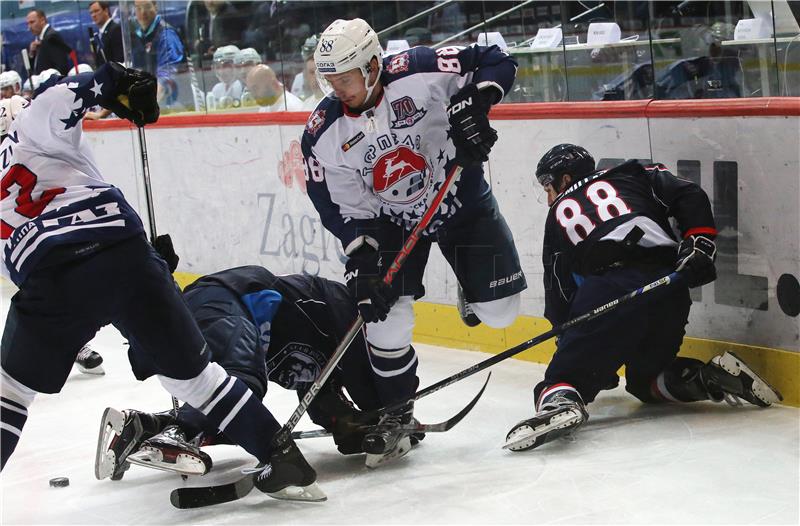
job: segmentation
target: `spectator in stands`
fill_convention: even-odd
[[[47,20],[46,14],[40,9],[34,9],[27,14],[26,19],[29,31],[35,36],[29,47],[29,53],[32,58],[32,74],[38,74],[47,69],[57,69],[62,75],[66,74],[70,66],[69,61],[69,55],[72,50],[57,31],[51,27]]]
[[[240,51],[235,45],[228,45],[219,47],[214,53],[213,58],[213,70],[219,82],[214,85],[211,92],[207,96],[207,105],[210,110],[219,109],[227,109],[233,107],[239,107],[243,89],[242,83],[237,78],[237,73],[235,67],[235,60]]]
[[[98,67],[108,61],[112,61],[121,63],[124,62],[122,35],[120,24],[113,20],[110,13],[110,3],[106,1],[94,1],[89,6],[89,13],[92,20],[98,29],[97,33],[93,33],[93,36],[91,44],[95,59],[95,65]]]
[[[244,18],[230,2],[219,0],[205,0],[201,3],[196,2],[191,6],[188,18],[188,40],[192,45],[192,51],[202,62],[207,63],[213,59],[214,52],[220,47],[226,45],[240,45],[241,35],[245,22]]]
[[[316,78],[316,67],[313,57],[314,51],[317,45],[318,39],[317,35],[311,35],[304,43],[301,49],[301,56],[304,62],[303,70],[295,76],[292,85],[291,92],[304,101],[304,106],[308,109],[314,109],[319,101],[325,96],[320,88]]]
[[[278,2],[259,2],[254,4],[254,10],[249,18],[250,22],[243,34],[243,44],[263,51],[263,55],[266,61],[271,61],[276,59],[277,53],[280,49],[280,35],[283,28],[279,17],[282,7]]]
[[[144,70],[156,76],[158,83],[158,101],[161,106],[174,104],[177,99],[177,89],[176,77],[179,64],[185,63],[184,49],[180,39],[174,28],[170,25],[158,14],[156,0],[134,0],[135,14],[138,26],[132,34],[131,41],[133,67]]]
[[[0,74],[0,99],[10,98],[15,95],[20,95],[22,88],[22,81],[20,76],[15,70],[10,70]]]
[[[253,67],[248,74],[246,79],[247,89],[252,99],[259,108],[259,112],[292,111],[302,111],[303,107],[303,102],[296,96],[284,89],[284,85],[280,82],[272,69],[268,66],[264,64],[260,64]]]

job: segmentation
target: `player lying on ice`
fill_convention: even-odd
[[[738,402],[738,397],[763,408],[783,398],[735,354],[728,352],[713,358],[706,364],[696,359],[677,357],[691,305],[689,290],[715,280],[716,232],[709,199],[700,186],[672,175],[660,164],[645,166],[633,160],[606,171],[596,171],[594,158],[582,147],[563,143],[549,150],[538,163],[535,176],[547,192],[549,211],[545,226],[543,255],[546,317],[555,326],[678,270],[683,278],[599,317],[568,329],[557,342],[557,350],[545,373],[545,379],[534,388],[536,415],[515,425],[508,434],[505,447],[517,452],[532,449],[578,429],[589,417],[585,404],[592,402],[600,391],[618,386],[617,369],[626,366],[626,390],[644,402],[688,402],[706,400]],[[668,220],[674,217],[681,236],[678,242]]]
[[[294,464],[306,464],[292,441],[275,449],[269,439],[280,426],[245,383],[212,361],[201,333],[173,281],[166,263],[146,240],[140,218],[117,188],[105,181],[82,134],[82,120],[87,109],[97,104],[140,126],[157,121],[156,80],[154,76],[109,62],[94,72],[63,78],[53,77],[39,87],[32,102],[16,117],[0,147],[3,186],[2,207],[3,269],[20,289],[11,300],[2,340],[2,400],[0,445],[4,467],[17,444],[36,393],[59,393],[81,348],[104,326],[112,323],[132,344],[131,358],[141,379],[155,374],[163,386],[174,396],[199,409],[214,426],[258,459],[255,487],[275,496],[297,484],[302,495],[316,496],[313,469],[294,479],[285,473],[295,473]]]
[[[248,386],[258,400],[265,398],[268,380],[297,393],[300,399],[326,363],[358,313],[345,285],[308,274],[276,276],[261,266],[245,266],[225,270],[202,277],[185,289],[184,298],[208,345],[212,360]],[[134,410],[117,411],[107,408],[101,427],[110,425],[116,429],[112,435],[101,437],[98,447],[98,478],[120,479],[130,463],[190,475],[203,475],[211,469],[211,459],[201,446],[230,442],[224,433],[219,433],[203,414],[184,404],[175,415],[172,411],[150,414]],[[375,387],[375,375],[369,363],[363,333],[360,333],[309,408],[309,415],[314,422],[331,432],[340,452],[347,454],[361,453],[364,433],[352,424],[377,424],[377,418],[370,419],[354,407],[341,390],[345,388],[361,410],[378,409],[379,401]],[[313,470],[303,461],[295,466],[313,481]]]
[[[432,243],[436,242],[456,275],[471,309],[470,324],[483,323],[499,329],[510,325],[518,315],[521,291],[527,288],[511,232],[484,177],[482,165],[498,137],[487,116],[492,105],[500,101],[513,84],[517,62],[495,46],[445,47],[436,50],[420,46],[385,58],[375,32],[363,19],[335,20],[320,36],[314,57],[321,86],[329,92],[308,119],[302,142],[310,197],[325,227],[339,239],[348,257],[345,278],[365,321],[370,361],[378,377],[377,388],[384,407],[410,399],[417,386],[417,357],[411,343],[414,321],[413,302],[425,293],[422,279]],[[410,437],[398,428],[413,421],[412,402],[383,415],[379,426],[365,437],[364,449],[369,455],[367,465],[372,467],[410,451]],[[381,279],[440,188],[457,166],[465,168],[389,287]]]

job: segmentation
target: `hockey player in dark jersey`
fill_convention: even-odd
[[[347,257],[345,278],[365,322],[371,363],[380,378],[378,389],[384,406],[408,400],[417,387],[417,358],[411,343],[414,322],[413,301],[425,295],[422,279],[432,243],[436,242],[454,272],[463,291],[462,311],[467,324],[484,323],[497,329],[510,325],[518,315],[521,291],[527,288],[513,238],[483,173],[482,166],[498,136],[489,123],[488,112],[510,90],[515,77],[516,61],[496,46],[444,47],[435,50],[420,46],[384,58],[376,33],[364,20],[336,20],[321,34],[314,56],[320,84],[329,94],[310,115],[302,140],[308,193],[325,227],[340,240]],[[413,406],[410,402],[402,409],[386,414],[377,430],[364,438],[369,468],[408,452],[411,438],[395,430],[413,419]],[[383,275],[440,188],[459,165],[464,169],[389,288],[382,281]]]
[[[16,117],[0,147],[2,166],[2,220],[3,270],[20,289],[11,300],[2,340],[2,398],[0,447],[4,466],[19,441],[29,407],[37,393],[60,393],[79,350],[104,326],[112,323],[136,349],[135,360],[139,378],[155,375],[171,394],[199,409],[212,424],[258,459],[259,489],[275,496],[285,491],[314,498],[313,477],[275,479],[265,475],[281,472],[283,463],[306,465],[295,443],[275,449],[267,438],[281,427],[242,380],[228,374],[220,365],[212,362],[201,333],[174,284],[167,264],[146,240],[140,218],[118,189],[104,181],[82,132],[82,119],[89,107],[100,105],[140,126],[157,121],[156,82],[154,76],[109,62],[93,72],[64,78],[52,77],[37,89],[34,100]]]
[[[682,278],[675,283],[564,331],[557,343],[557,350],[546,370],[544,380],[534,388],[536,415],[515,425],[508,434],[505,447],[517,452],[532,449],[573,431],[588,420],[586,405],[594,400],[599,391],[618,386],[617,369],[626,366],[626,390],[644,402],[737,401],[737,397],[764,408],[782,397],[731,351],[715,357],[706,364],[696,359],[677,357],[690,311],[689,288],[701,286],[715,280],[715,226],[708,197],[698,185],[674,176],[661,164],[646,166],[633,160],[606,171],[596,171],[594,158],[582,147],[563,143],[546,152],[537,166],[536,177],[547,193],[550,210],[546,221],[543,252],[545,296],[545,316],[555,327],[678,269]],[[679,236],[674,233],[669,218],[676,220]]]
[[[270,381],[303,395],[326,363],[358,311],[345,285],[308,274],[277,276],[260,266],[245,266],[226,270],[202,277],[185,289],[184,297],[208,344],[212,360],[246,384],[258,399],[263,399]],[[103,422],[114,420],[121,422],[122,431],[107,443],[102,436],[98,447],[98,462],[110,461],[109,465],[99,471],[115,480],[121,478],[129,463],[186,474],[203,475],[211,468],[211,459],[199,446],[229,442],[200,412],[184,404],[176,415],[170,411],[153,415],[134,410],[117,411],[107,408]],[[364,336],[360,334],[345,354],[334,373],[314,399],[308,411],[312,421],[332,432],[339,451],[345,454],[361,453],[363,433],[353,426],[376,424],[377,418],[368,418],[344,396],[343,387],[361,410],[378,409],[380,403],[374,384],[374,373],[369,363]]]

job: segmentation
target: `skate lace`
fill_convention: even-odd
[[[401,424],[402,414],[387,413],[381,417],[380,421],[376,426],[376,430],[389,430],[395,428],[400,427]]]
[[[725,392],[724,395],[724,401],[731,406],[735,407],[739,407],[744,405],[743,404],[739,398],[737,396],[730,393]]]
[[[78,360],[84,360],[88,358],[92,353],[93,351],[91,347],[87,344],[80,350],[76,358]]]
[[[257,466],[250,468],[242,468],[241,473],[245,475],[250,475],[257,474],[257,480],[262,480],[271,476],[272,468],[271,464],[267,464],[264,466]]]

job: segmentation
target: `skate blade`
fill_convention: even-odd
[[[104,369],[102,365],[99,365],[93,368],[87,368],[77,363],[76,364],[78,368],[81,373],[91,375],[105,375]]]
[[[545,442],[537,443],[537,438],[552,431],[578,425],[582,422],[583,417],[578,410],[570,410],[554,416],[548,421],[536,427],[525,425],[515,429],[507,436],[506,442],[502,448],[517,452],[529,450],[539,446]]]
[[[761,401],[765,407],[783,400],[781,393],[774,388],[765,380],[746,365],[746,363],[731,351],[727,351],[717,360],[717,364],[727,371],[734,375],[743,373],[752,379],[751,389],[755,397]]]
[[[124,424],[124,415],[119,411],[110,407],[105,409],[102,417],[97,446],[95,464],[95,476],[98,480],[102,480],[113,475],[116,461],[115,454],[109,447],[113,438],[121,432]]]
[[[148,468],[175,473],[182,475],[206,475],[206,470],[203,461],[194,456],[186,454],[179,454],[174,463],[164,461],[162,452],[154,448],[141,448],[138,451],[128,456],[126,460],[132,464]]]
[[[391,452],[383,454],[367,454],[365,463],[367,468],[371,469],[375,469],[389,462],[393,461],[406,455],[411,450],[411,442],[410,437],[407,436],[402,438]]]
[[[321,502],[327,500],[327,495],[321,489],[318,484],[315,482],[306,486],[289,486],[276,492],[266,494],[270,497],[281,500],[312,502]]]

